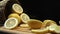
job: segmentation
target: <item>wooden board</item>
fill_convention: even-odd
[[[8,33],[17,34],[41,34],[39,33],[32,33],[29,28],[27,28],[17,27],[14,29],[10,30],[3,28],[5,27],[0,27],[0,31]],[[50,34],[51,34],[53,33],[48,33]],[[46,34],[47,34],[47,33],[43,33]]]
[[[9,33],[20,34],[35,34],[33,33],[29,30],[29,28],[24,28],[18,27],[14,29],[10,30],[3,28],[5,27],[0,27],[0,31]]]

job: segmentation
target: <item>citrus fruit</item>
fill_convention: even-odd
[[[29,27],[28,24],[21,24],[20,27],[23,27],[26,28],[24,27],[28,28]]]
[[[19,23],[21,23],[21,20],[19,15],[15,13],[12,13],[7,17],[10,18],[12,17],[18,19]]]
[[[30,20],[30,18],[26,13],[22,13],[20,16],[21,19],[23,23],[28,23],[26,22]]]
[[[18,24],[19,24],[17,19],[15,18],[8,18],[5,22],[4,24],[4,28],[8,29],[12,29],[18,26]]]
[[[32,29],[31,32],[38,33],[42,34],[49,33],[49,32],[48,28],[45,28],[41,29]]]
[[[32,19],[28,21],[29,28],[30,27],[33,29],[37,28],[41,28],[42,22],[42,21],[36,19]]]
[[[50,24],[49,29],[51,32],[60,33],[60,27],[58,25],[54,24],[52,25],[51,26]]]
[[[18,4],[13,4],[12,7],[13,11],[11,11],[19,14],[23,13],[23,8]]]
[[[56,24],[56,22],[52,20],[44,20],[42,24],[43,24],[42,27],[43,28],[44,28],[53,24]]]

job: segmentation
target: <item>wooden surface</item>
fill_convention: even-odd
[[[33,33],[29,30],[29,28],[24,28],[18,27],[14,29],[10,30],[3,28],[5,27],[0,27],[0,31],[8,33],[20,34],[35,34]]]
[[[9,30],[4,28],[4,27],[0,27],[0,30],[1,32],[11,33],[11,34],[40,34],[40,33],[32,33],[29,28],[16,27],[15,29]],[[44,34],[53,34],[53,33],[44,33]],[[55,33],[54,33],[55,34]]]

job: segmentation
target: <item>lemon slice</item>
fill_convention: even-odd
[[[28,24],[21,24],[20,27],[28,28],[29,27]]]
[[[18,4],[13,4],[12,6],[13,12],[20,14],[23,13],[23,8]]]
[[[30,19],[32,20],[28,21],[29,28],[30,27],[33,29],[37,28],[41,28],[42,22],[42,21],[34,19]]]
[[[18,20],[15,18],[10,18],[6,20],[4,24],[4,27],[7,29],[12,29],[18,26]]]
[[[43,23],[42,28],[49,26],[53,24],[56,24],[56,22],[52,20],[44,20]]]
[[[22,13],[20,16],[20,17],[22,21],[22,22],[27,23],[28,20],[29,22],[30,18],[26,13]]]
[[[56,33],[60,33],[60,27],[58,25],[54,24],[54,25],[49,26],[49,30]]]
[[[12,17],[18,19],[19,23],[21,23],[21,20],[19,15],[15,13],[12,13],[7,17],[10,18]]]
[[[42,33],[46,34],[44,33],[49,33],[49,32],[48,28],[44,28],[42,29],[32,29],[31,32],[43,34]]]

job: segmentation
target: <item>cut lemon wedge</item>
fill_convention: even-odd
[[[43,28],[44,28],[53,24],[56,24],[56,22],[52,20],[44,20],[42,24],[43,24],[42,27]]]
[[[6,29],[12,29],[18,26],[18,24],[19,24],[17,19],[15,18],[9,18],[5,21],[4,26]]]
[[[26,22],[30,20],[30,18],[26,13],[22,13],[20,16],[21,19],[23,23],[28,23]]]
[[[37,28],[41,28],[42,22],[42,21],[34,19],[30,19],[32,20],[28,21],[29,28],[30,27],[33,29]]]
[[[12,6],[13,12],[20,14],[23,13],[23,8],[18,4],[13,4]]]
[[[10,18],[12,17],[18,19],[19,23],[21,23],[21,20],[19,15],[15,13],[12,13],[7,17]]]
[[[56,33],[60,33],[60,27],[58,25],[54,24],[55,25],[50,25],[49,28],[49,30]]]
[[[28,24],[21,24],[20,27],[29,28]]]

